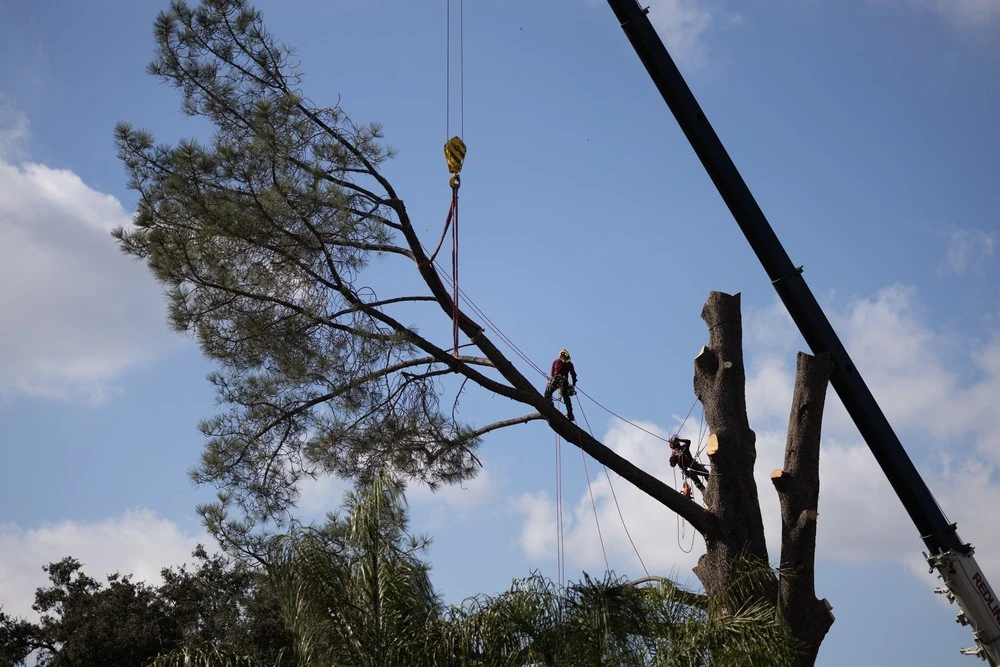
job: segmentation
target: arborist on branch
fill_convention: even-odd
[[[570,397],[575,393],[575,385],[577,381],[577,375],[568,351],[563,349],[556,360],[552,363],[551,374],[545,390],[545,399],[550,401],[556,388],[560,390],[566,407],[567,417],[570,421],[574,421],[571,401]],[[572,384],[568,383],[570,375],[572,379]]]
[[[678,438],[675,434],[668,441],[671,449],[671,453],[669,461],[671,467],[681,466],[684,477],[691,480],[700,491],[704,492],[704,484],[699,477],[708,477],[709,473],[708,469],[702,464],[694,459],[690,451],[690,440]]]

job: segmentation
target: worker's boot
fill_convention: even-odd
[[[567,413],[567,417],[571,422],[575,421],[575,419],[572,410],[568,410]]]

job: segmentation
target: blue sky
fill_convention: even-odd
[[[823,304],[922,474],[994,583],[1000,586],[1000,536],[993,513],[1000,499],[1000,424],[995,408],[1000,392],[1000,190],[995,186],[1000,167],[1000,3],[996,0],[764,0],[760,1],[650,0],[651,17],[786,248]],[[192,341],[167,330],[163,300],[145,269],[120,255],[107,231],[128,219],[134,200],[112,146],[112,126],[121,119],[149,128],[163,141],[206,134],[205,124],[181,117],[177,94],[143,72],[152,54],[152,20],[165,3],[0,1],[0,277],[7,287],[0,299],[0,443],[6,458],[0,479],[0,600],[7,611],[26,613],[44,562],[75,554],[96,575],[118,569],[153,578],[160,566],[184,560],[203,533],[193,508],[213,491],[192,486],[186,475],[202,450],[196,423],[216,410],[205,376],[211,369]],[[540,367],[565,346],[572,351],[584,390],[618,413],[663,435],[675,431],[692,403],[692,359],[708,338],[699,311],[709,291],[742,292],[751,426],[758,432],[758,481],[772,557],[778,549],[777,503],[766,475],[781,462],[796,350],[805,349],[756,260],[605,4],[596,0],[514,1],[465,7],[465,139],[469,147],[462,186],[462,287]],[[972,640],[937,596],[920,558],[922,543],[832,392],[824,427],[817,592],[831,601],[837,619],[820,653],[820,665],[969,665],[957,652]],[[318,104],[340,103],[356,121],[379,120],[400,156],[387,168],[427,243],[440,231],[450,196],[441,152],[445,131],[445,5],[394,0],[330,3],[260,3],[267,24],[302,59],[306,90]],[[411,493],[415,527],[433,535],[434,582],[448,601],[502,589],[534,568],[555,576],[554,439],[537,423],[489,435],[481,450],[485,471],[464,489]],[[675,517],[619,481],[613,487],[647,568],[694,583],[690,570],[703,545],[682,552]],[[605,568],[578,451],[563,447],[567,571]],[[663,444],[585,401],[582,406],[598,438],[672,484]],[[611,568],[640,575],[602,472],[588,463]],[[323,479],[305,489],[301,510],[316,517],[338,504],[344,483]],[[474,394],[462,402],[463,415],[476,424],[515,414],[500,398]],[[423,329],[448,341],[448,323],[430,319]],[[682,432],[698,438],[697,407]]]

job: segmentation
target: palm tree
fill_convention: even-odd
[[[726,604],[733,596],[719,595],[708,597],[683,590],[666,578],[650,577],[632,583],[609,574],[600,581],[585,575],[579,582],[560,587],[536,573],[515,582],[510,590],[495,596],[478,595],[447,609],[432,589],[428,564],[419,557],[430,541],[409,533],[403,484],[384,473],[362,483],[346,498],[344,518],[332,514],[323,528],[303,528],[273,543],[268,574],[281,596],[283,621],[294,637],[293,660],[286,655],[279,664],[306,667],[348,666],[353,667],[439,666],[456,667],[518,667],[532,665],[620,665],[682,667],[790,664],[797,648],[772,606],[764,602],[731,609]],[[211,647],[178,650],[155,661],[154,667],[264,667],[247,656],[228,655]],[[744,585],[753,586],[752,573]]]
[[[431,585],[428,565],[418,557],[428,544],[427,538],[410,535],[402,483],[384,473],[363,484],[347,500],[348,517],[344,522],[334,515],[322,531],[308,530],[284,539],[277,548],[273,575],[284,592],[283,613],[286,624],[296,638],[296,653],[303,665],[350,665],[354,667],[386,667],[421,664],[429,649],[428,637],[434,635],[444,608]]]
[[[776,667],[790,663],[799,649],[783,623],[777,620],[774,607],[764,602],[748,605],[734,611],[725,610],[722,596],[707,597],[681,589],[666,578],[650,577],[632,583],[609,574],[602,580],[595,580],[584,574],[582,580],[563,589],[537,574],[516,582],[509,591],[493,597],[477,595],[451,611],[450,620],[462,638],[461,666],[506,667],[533,665],[613,665],[678,667],[763,665]]]
[[[272,542],[267,573],[280,593],[283,621],[294,637],[295,664],[304,667],[347,665],[354,667],[385,667],[441,664],[436,654],[448,643],[443,640],[443,605],[431,586],[428,564],[419,557],[430,542],[427,538],[409,534],[403,484],[389,474],[381,474],[359,484],[345,501],[346,517],[331,515],[323,528],[302,528]],[[211,647],[194,647],[159,657],[153,667],[259,667],[250,658],[225,654]]]

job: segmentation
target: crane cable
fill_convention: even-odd
[[[458,137],[464,137],[464,0],[458,0],[459,10],[459,84],[458,82],[460,113]],[[446,0],[446,7],[446,127],[446,137],[451,134],[450,108],[451,104],[451,21],[452,15],[451,0]]]
[[[448,170],[451,175],[449,182],[452,192],[451,203],[441,240],[428,263],[432,263],[441,247],[450,225],[452,232],[452,281],[453,285],[452,306],[454,356],[459,357],[459,300],[460,294],[458,270],[459,266],[459,189],[461,185],[461,172],[467,148],[463,140],[464,134],[464,0],[459,0],[459,79],[458,83],[460,110],[459,133],[446,139],[444,146],[444,152]],[[446,137],[451,134],[451,120],[450,116],[451,98],[451,25],[452,19],[451,0],[446,0],[446,84],[445,89],[446,127]]]

